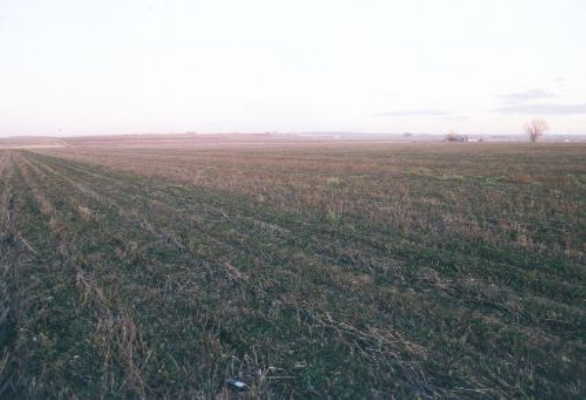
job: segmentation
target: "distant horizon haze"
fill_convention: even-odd
[[[524,123],[534,118],[545,118],[551,128],[547,135],[586,135],[586,57],[584,50],[586,2],[575,0],[545,1],[420,0],[392,2],[381,0],[300,0],[293,2],[217,0],[141,0],[86,2],[70,0],[4,0],[0,6],[0,137],[23,136],[64,136],[185,133],[337,132],[446,134],[450,130],[463,134],[522,135]]]

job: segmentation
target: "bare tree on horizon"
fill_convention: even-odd
[[[527,133],[531,142],[534,143],[538,141],[543,135],[545,131],[549,129],[548,123],[543,119],[536,119],[538,118],[532,120],[525,125],[525,130]]]

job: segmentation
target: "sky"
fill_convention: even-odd
[[[535,117],[547,120],[553,133],[586,134],[586,2],[582,0],[207,0],[0,0],[0,136],[198,132],[333,131],[364,132],[489,133],[500,134],[521,133],[525,122]]]

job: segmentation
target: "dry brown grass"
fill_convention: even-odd
[[[0,153],[0,210],[4,238],[0,245],[5,302],[0,302],[0,317],[9,310],[1,324],[13,332],[0,348],[0,390],[25,398],[426,398],[579,398],[584,392],[583,365],[585,314],[583,307],[586,237],[584,148],[565,146],[438,145],[306,144],[237,147],[211,142],[206,148],[116,148],[97,144],[41,153]],[[248,384],[248,391],[237,393],[224,383],[235,376]],[[531,180],[524,184],[510,178],[526,176]]]
[[[436,208],[440,218],[454,229],[470,237],[499,244],[505,236],[478,222],[475,215],[467,215],[462,208],[474,206],[474,201],[485,204],[487,214],[499,216],[505,212],[538,215],[557,208],[565,214],[578,211],[574,203],[566,202],[562,193],[580,184],[572,176],[560,175],[557,170],[548,168],[547,161],[534,166],[531,175],[520,173],[510,175],[510,170],[523,168],[510,162],[519,155],[538,159],[544,152],[543,145],[534,150],[527,147],[489,144],[481,146],[411,145],[330,144],[326,146],[320,144],[289,147],[222,148],[157,151],[153,149],[78,148],[73,152],[52,152],[62,157],[94,163],[143,175],[167,179],[254,197],[258,201],[299,213],[315,210],[325,214],[332,223],[348,215],[359,214],[406,229],[422,220],[419,203],[427,203],[431,215]],[[558,191],[540,193],[538,198],[520,199],[526,189],[509,186],[497,191],[491,191],[490,181],[494,176],[500,177],[500,183],[546,185]],[[441,197],[420,196],[421,184],[430,180],[433,188],[444,181],[447,188],[453,183],[477,193],[446,189]],[[541,242],[532,232],[518,232],[515,239],[520,245],[539,251],[550,244]],[[545,157],[556,157],[559,151],[580,154],[581,150],[562,145],[553,145],[553,153],[545,153]],[[483,164],[474,163],[470,157],[478,157],[483,160]],[[570,253],[584,250],[580,244],[579,249],[565,248]],[[413,176],[420,178],[415,180],[405,179]],[[415,159],[411,154],[420,154]]]

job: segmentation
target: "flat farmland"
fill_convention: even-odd
[[[62,141],[63,147],[0,151],[0,398],[66,399],[584,399],[586,394],[586,144],[491,144],[287,143],[147,147]],[[229,379],[241,380],[246,386],[239,389]]]

